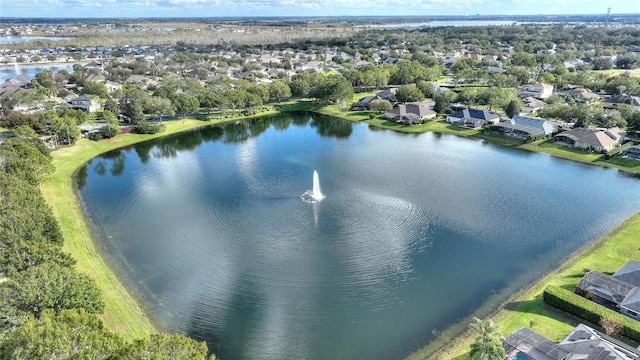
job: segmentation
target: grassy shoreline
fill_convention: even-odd
[[[105,152],[144,141],[205,126],[242,119],[238,117],[233,119],[206,121],[187,119],[166,122],[168,130],[161,134],[149,135],[127,134],[106,141],[94,142],[82,139],[73,147],[60,149],[53,152],[54,163],[56,170],[52,177],[42,184],[41,190],[60,225],[65,241],[65,251],[70,252],[78,262],[78,270],[94,278],[101,289],[107,306],[102,318],[108,328],[132,338],[141,338],[157,331],[134,295],[130,293],[107,262],[102,258],[94,241],[73,187],[72,176],[75,171],[91,159]],[[610,234],[580,250],[558,268],[536,282],[525,291],[500,299],[494,299],[475,314],[485,317],[491,317],[505,334],[523,326],[534,325],[534,329],[556,341],[571,328],[577,320],[547,307],[541,301],[542,289],[549,284],[571,286],[557,279],[565,279],[567,270],[572,276],[588,267],[604,271],[621,266],[629,257],[632,233],[640,233],[640,212],[623,223]],[[619,164],[610,164],[598,154],[586,154],[542,142],[526,144],[516,140],[487,135],[474,130],[463,129],[442,121],[434,121],[418,126],[400,126],[377,117],[370,120],[367,112],[342,112],[333,106],[321,107],[306,100],[278,106],[279,111],[309,111],[353,121],[366,123],[370,126],[411,133],[435,132],[485,140],[499,145],[539,152],[584,163],[618,168],[633,173],[640,173],[640,163],[632,167]],[[466,352],[472,339],[466,329],[465,322],[444,331],[434,343],[415,352],[408,359],[468,359]],[[621,248],[623,256],[615,256],[616,260],[605,266],[600,262],[593,261],[594,257],[602,256],[600,249],[608,249],[605,257],[609,258],[611,246]],[[640,260],[640,248],[632,258]],[[278,113],[274,111],[259,116]]]

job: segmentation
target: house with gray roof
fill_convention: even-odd
[[[622,144],[625,139],[625,132],[616,127],[616,128],[603,129],[595,128],[575,128],[560,133],[554,136],[554,140],[559,143],[572,147],[582,149],[589,151],[602,152],[606,153],[613,148]]]
[[[603,99],[602,102],[603,107],[608,108],[614,108],[620,105],[625,104],[631,105],[634,109],[638,110],[640,107],[640,97],[623,94],[618,95]]]
[[[515,116],[513,118],[499,123],[492,126],[490,130],[501,132],[508,136],[520,138],[526,140],[543,137],[545,138],[558,131],[558,127],[555,125],[544,119],[535,117]]]
[[[579,282],[576,287],[576,292],[593,300],[604,306],[610,308],[636,320],[640,320],[640,262],[631,260],[611,276],[597,271],[589,271]]]
[[[473,129],[480,128],[490,123],[496,123],[500,121],[500,116],[496,113],[486,110],[482,110],[467,108],[453,113],[447,116],[446,121],[450,123],[460,125],[458,126],[468,127]]]
[[[579,324],[561,341],[556,343],[528,328],[520,328],[506,338],[503,343],[506,354],[505,359],[520,359],[524,353],[528,359],[539,360],[575,360],[579,359],[606,360],[640,360],[640,351],[583,324]]]
[[[386,118],[400,124],[420,124],[426,119],[431,119],[438,115],[437,113],[421,103],[409,103],[407,104],[402,104],[385,113]]]

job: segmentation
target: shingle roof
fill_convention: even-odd
[[[483,120],[487,121],[492,119],[496,119],[500,117],[498,114],[486,110],[468,109],[464,109],[454,113],[448,116],[462,119],[465,118],[470,118]]]
[[[629,260],[626,264],[613,274],[613,277],[620,279],[637,286],[640,286],[640,262],[632,260]]]

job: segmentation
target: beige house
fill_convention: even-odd
[[[525,90],[518,90],[516,95],[523,96],[532,96],[536,98],[542,99],[550,97],[553,93],[553,86],[548,84],[541,83],[537,83],[528,86]]]
[[[590,151],[601,152],[606,152],[622,144],[625,138],[625,132],[616,127],[614,128],[606,129],[584,128],[577,128],[565,131],[554,136],[554,140],[569,146]]]

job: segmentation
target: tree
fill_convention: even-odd
[[[410,102],[423,100],[424,96],[422,92],[414,85],[404,86],[400,87],[396,94],[396,99],[400,102]]]
[[[183,117],[188,113],[191,113],[197,111],[199,107],[199,103],[198,99],[194,96],[184,93],[175,93],[170,98],[173,105],[177,113],[181,113]]]
[[[0,358],[5,359],[87,359],[104,360],[109,359],[116,351],[124,346],[124,341],[120,336],[107,330],[100,319],[95,315],[80,311],[65,310],[57,314],[51,311],[44,311],[40,319],[31,318],[22,326],[9,333],[0,343]]]
[[[214,109],[221,106],[223,103],[222,98],[215,93],[217,92],[211,91],[202,92],[198,98],[201,106],[209,112]]]
[[[325,75],[323,73],[311,90],[310,96],[314,97],[321,102],[328,104],[329,103],[336,103],[340,108],[344,108],[351,104],[353,96],[353,89],[350,82],[340,74],[333,74]]]
[[[450,104],[454,103],[457,99],[457,94],[452,91],[446,91],[435,95],[433,99],[435,103],[434,106],[434,111],[439,113],[444,111]]]
[[[598,58],[594,58],[592,61],[592,65],[594,70],[607,70],[613,68],[614,63],[613,62],[611,58],[607,58],[599,57]]]
[[[389,101],[381,99],[375,99],[377,100],[372,100],[369,104],[369,106],[370,110],[381,113],[384,112],[391,110],[393,106],[392,105]]]
[[[145,119],[144,110],[147,107],[150,100],[150,96],[142,90],[137,88],[133,88],[125,91],[125,92],[120,102],[120,108],[121,114],[125,116],[132,123],[137,123]]]
[[[631,70],[637,68],[640,64],[640,59],[638,56],[631,54],[627,54],[617,58],[617,59],[615,63],[618,68],[623,69]]]
[[[104,84],[95,82],[88,81],[84,83],[84,85],[82,91],[83,94],[87,94],[94,95],[104,98],[108,97],[108,91],[105,85]]]
[[[526,68],[520,67],[514,67],[516,66],[512,67],[508,70],[508,74],[514,76],[517,82],[517,83],[522,85],[528,83],[531,77],[530,73],[529,72]]]
[[[308,80],[300,78],[298,79],[293,79],[290,84],[290,87],[292,95],[297,96],[303,96],[308,95],[311,89],[311,87]]]
[[[148,338],[135,341],[121,349],[116,357],[122,360],[171,360],[176,359],[211,360],[215,360],[215,354],[207,359],[207,346],[205,342],[199,342],[182,335],[153,334]]]
[[[279,103],[283,98],[289,98],[292,92],[290,88],[284,81],[280,80],[274,80],[270,86],[269,91],[271,99],[277,99]]]
[[[502,360],[505,355],[505,351],[502,345],[503,338],[494,323],[490,320],[482,320],[474,317],[474,322],[470,324],[470,328],[475,332],[477,336],[475,340],[471,345],[471,350],[470,354],[472,359],[487,360]]]
[[[80,136],[80,129],[75,118],[67,116],[60,117],[58,114],[52,111],[47,111],[37,114],[40,129],[44,131],[46,135],[54,136],[57,146],[62,145],[72,145]]]
[[[117,117],[120,113],[120,108],[118,102],[110,98],[109,98],[105,101],[104,108],[103,106],[104,111],[109,111]]]
[[[151,99],[149,106],[150,112],[160,118],[161,122],[164,115],[170,116],[174,114],[174,108],[170,99],[159,97],[153,96]]]
[[[50,158],[45,155],[35,147],[27,142],[23,141],[13,141],[3,145],[0,149],[0,170],[18,177],[25,180],[33,185],[38,185],[47,177],[53,173],[54,167]]]
[[[103,118],[108,125],[101,129],[102,136],[106,138],[111,138],[121,133],[121,128],[119,122],[117,118],[114,114],[107,110],[103,111]]]
[[[44,310],[48,309],[57,312],[66,309],[82,309],[87,312],[97,314],[103,312],[104,306],[99,290],[92,279],[85,275],[79,273],[72,268],[66,267],[47,262],[40,265],[31,267],[24,271],[12,275],[7,283],[3,285],[2,294],[0,298],[0,305],[5,309],[14,309],[18,312],[32,315],[38,318]]]
[[[401,61],[397,67],[397,71],[391,77],[389,81],[393,84],[399,84],[403,85],[417,82],[419,80],[425,78],[425,72],[424,67],[420,63],[413,61]]]
[[[58,225],[53,216],[50,209],[36,186],[30,184],[24,179],[0,171],[0,191],[3,201],[0,210],[0,248],[7,248],[12,246],[12,238],[30,242],[49,242],[61,245],[63,240]]]
[[[521,108],[520,103],[516,100],[511,100],[506,107],[505,111],[506,115],[510,118],[512,118],[520,112]]]

